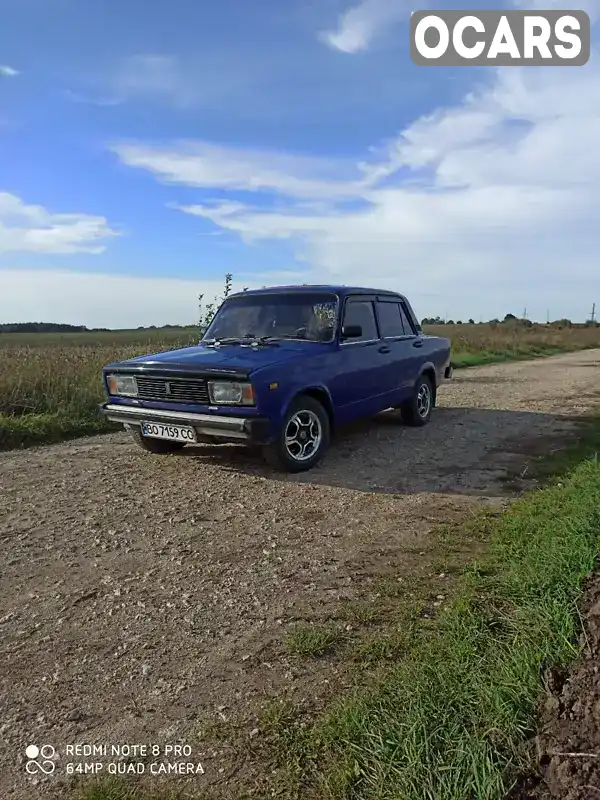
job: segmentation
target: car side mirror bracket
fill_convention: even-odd
[[[342,340],[360,338],[362,335],[362,326],[358,325],[348,325],[342,327],[341,332],[341,336]]]

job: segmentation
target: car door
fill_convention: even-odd
[[[420,371],[422,338],[417,333],[402,300],[399,296],[386,295],[377,297],[377,311],[379,328],[383,343],[390,348],[389,367],[387,374],[387,387],[389,406],[396,406],[410,397]]]
[[[377,323],[375,308],[376,296],[351,295],[346,299],[341,322],[342,327],[359,325],[363,331],[360,337],[340,341],[338,365],[338,371],[332,386],[332,398],[336,407],[338,419],[343,422],[374,414],[385,408],[385,397],[388,393],[389,378],[388,377],[390,350],[381,340]]]

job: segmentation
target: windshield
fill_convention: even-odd
[[[335,295],[319,293],[290,293],[238,296],[225,301],[206,331],[202,339],[236,339],[270,337],[276,337],[322,342],[329,342],[333,340],[337,316],[338,300]]]

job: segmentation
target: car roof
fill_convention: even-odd
[[[400,293],[385,289],[381,289],[339,285],[328,285],[304,284],[302,285],[292,285],[268,287],[240,292],[230,295],[230,297],[248,295],[254,295],[291,293],[310,293],[321,292],[335,294],[341,297],[357,294],[380,295],[388,295],[398,297],[403,297]]]

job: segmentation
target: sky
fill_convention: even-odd
[[[416,7],[399,0],[186,0],[83,3],[79,0],[0,0],[0,322],[49,321],[103,327],[196,323],[199,293],[209,302],[222,292],[225,273],[233,273],[233,289],[297,283],[335,283],[397,289],[408,296],[418,315],[479,320],[526,312],[531,319],[588,318],[594,301],[600,303],[600,70],[598,56],[600,0],[507,0],[506,4],[464,2],[460,8],[584,8],[592,18],[592,56],[585,67],[442,67],[413,65],[408,54],[410,12],[427,8],[427,0]],[[430,8],[453,8],[439,1]]]

